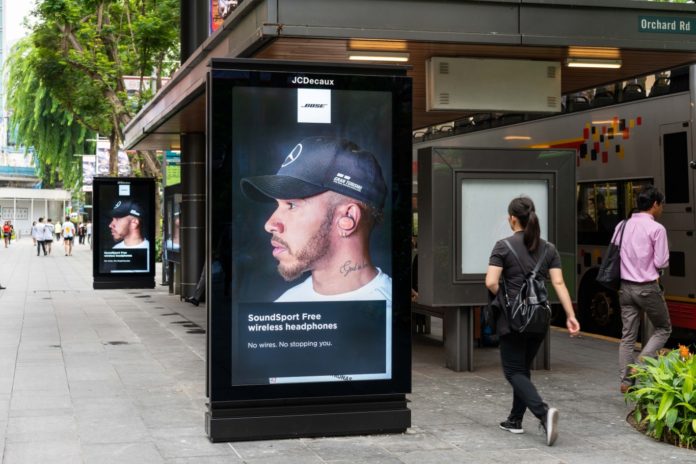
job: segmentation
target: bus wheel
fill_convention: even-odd
[[[598,270],[590,270],[585,275],[579,289],[578,306],[578,318],[581,325],[581,331],[620,338],[621,334],[621,326],[620,307],[618,301],[618,295],[614,292],[609,290],[597,283],[595,279]]]

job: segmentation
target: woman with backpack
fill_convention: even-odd
[[[539,222],[533,201],[525,196],[512,199],[508,207],[508,219],[513,235],[496,243],[491,254],[485,281],[486,286],[496,299],[502,309],[497,320],[497,327],[500,343],[501,362],[505,377],[513,388],[513,403],[508,418],[500,424],[500,428],[515,433],[523,433],[522,420],[525,412],[528,408],[540,421],[545,432],[547,445],[552,446],[557,437],[558,409],[549,407],[543,400],[531,380],[531,364],[547,333],[550,319],[550,312],[543,314],[548,307],[543,280],[550,279],[566,315],[566,325],[571,336],[576,335],[580,329],[562,273],[559,253],[552,244],[541,239]],[[529,309],[539,311],[536,319],[519,323],[519,306],[524,306],[523,313]],[[521,303],[518,295],[527,295],[529,285],[541,296],[539,304],[532,299]],[[531,300],[536,304],[530,305]]]

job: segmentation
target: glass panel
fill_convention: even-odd
[[[643,186],[652,182],[648,178],[639,180],[587,183],[579,184],[577,191],[577,221],[578,243],[582,245],[607,245],[612,237],[614,229],[619,222],[629,216],[631,212],[635,209],[637,196]]]
[[[549,200],[548,195],[548,185],[546,180],[532,180],[516,179],[512,180],[490,179],[464,179],[462,183],[461,192],[462,222],[461,226],[462,240],[461,262],[462,274],[469,274],[486,273],[490,252],[497,241],[512,234],[508,221],[507,207],[511,200],[522,195],[530,197],[535,203],[536,214],[539,218],[542,238],[546,239],[548,235]]]

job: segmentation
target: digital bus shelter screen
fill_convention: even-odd
[[[539,218],[542,238],[547,239],[549,213],[548,182],[544,180],[498,179],[464,179],[461,183],[461,274],[486,274],[490,254],[496,242],[513,234],[508,221],[507,209],[511,200],[520,196],[530,197],[535,205],[536,213]]]
[[[131,183],[126,180],[117,182],[100,184],[99,209],[101,215],[97,224],[98,228],[96,233],[100,234],[98,250],[99,256],[98,264],[100,274],[139,274],[150,273],[150,255],[153,251],[154,241],[152,236],[153,211],[149,210],[151,190],[150,185],[143,183]]]
[[[392,261],[391,248],[392,93],[384,91],[236,86],[232,93],[232,160],[233,204],[232,241],[232,385],[247,385],[378,380],[392,378]]]

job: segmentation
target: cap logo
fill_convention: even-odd
[[[114,209],[115,209],[121,206],[121,201],[119,201],[114,205]]]
[[[281,166],[281,168],[289,165],[295,161],[297,159],[298,159],[303,149],[302,143],[298,143],[293,149],[287,156]]]
[[[363,186],[354,182],[350,180],[352,177],[339,172],[336,175],[333,180],[335,184],[343,186],[349,188],[358,192],[362,192]]]

